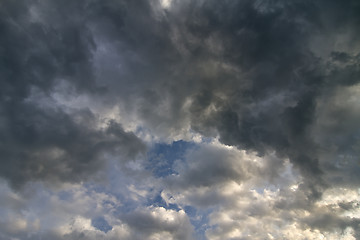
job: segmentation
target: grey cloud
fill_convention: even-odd
[[[263,1],[260,7],[252,1],[228,2],[210,1],[185,3],[174,1],[173,6],[165,16],[173,32],[166,32],[164,39],[171,38],[173,46],[166,45],[166,49],[170,48],[169,53],[174,54],[174,48],[178,51],[176,63],[163,61],[158,58],[150,65],[172,70],[160,76],[153,72],[148,72],[147,79],[152,79],[152,90],[145,95],[140,95],[145,103],[139,110],[144,122],[155,128],[165,126],[165,131],[174,132],[189,120],[192,129],[206,136],[215,136],[219,133],[221,142],[243,149],[254,150],[263,156],[270,151],[275,150],[278,157],[284,159],[288,157],[304,178],[304,182],[299,186],[298,193],[287,192],[284,202],[278,203],[278,208],[289,209],[312,209],[312,203],[321,199],[322,193],[329,185],[335,184],[337,177],[341,176],[341,184],[357,185],[355,174],[358,169],[354,158],[349,159],[347,166],[334,174],[328,164],[334,166],[331,159],[323,152],[327,142],[331,142],[334,147],[333,156],[342,153],[354,155],[350,146],[356,146],[358,125],[356,112],[343,101],[344,114],[338,114],[334,105],[330,104],[333,97],[332,93],[339,85],[354,86],[357,82],[357,72],[356,53],[348,53],[342,57],[335,54],[331,56],[320,56],[313,49],[314,35],[327,36],[341,35],[340,26],[347,26],[351,33],[349,42],[354,42],[358,35],[356,28],[358,6],[351,2],[345,4],[303,1]],[[227,162],[227,158],[215,158],[216,154],[201,161],[202,157],[193,158],[189,156],[189,167],[179,171],[184,175],[179,184],[184,189],[193,190],[193,204],[200,198],[199,204],[215,205],[223,199],[210,190],[204,194],[196,196],[194,188],[213,187],[230,179],[240,181],[246,178],[244,172],[238,172],[231,168],[232,162]],[[165,118],[151,109],[165,102],[169,103]],[[322,129],[321,120],[334,111],[334,116],[328,116],[336,122]],[[333,52],[333,45],[324,42],[322,49]],[[340,62],[346,66],[328,66],[328,60]],[[267,172],[275,172],[279,165],[270,163]],[[336,23],[336,28],[331,28],[336,21],[332,16],[333,11],[342,24]],[[190,108],[181,108],[185,103],[190,98]],[[177,122],[179,118],[173,119],[167,115],[180,116],[181,122]],[[344,133],[348,132],[352,132],[351,137]],[[141,55],[142,50],[134,50]],[[346,173],[351,173],[351,177],[347,177]],[[288,204],[287,199],[294,200]],[[352,124],[341,124],[348,121]],[[348,49],[351,44],[346,42]]]
[[[43,180],[51,182],[71,182],[80,181],[89,177],[104,165],[106,158],[105,153],[112,154],[119,159],[133,158],[138,154],[145,151],[146,146],[134,134],[125,132],[117,123],[110,122],[106,131],[99,130],[95,130],[93,124],[87,123],[95,118],[91,112],[85,110],[75,113],[71,116],[67,114],[60,109],[41,109],[30,104],[21,104],[13,105],[7,109],[5,122],[1,128],[1,145],[2,165],[1,176],[8,180],[15,187],[19,187],[28,181],[35,180]],[[84,120],[79,122],[75,122],[75,118]]]
[[[132,158],[145,149],[144,143],[111,120],[106,130],[94,129],[95,113],[83,108],[70,114],[57,102],[50,108],[42,108],[40,103],[28,101],[34,88],[51,98],[60,82],[65,82],[75,89],[75,93],[84,95],[105,108],[120,107],[123,115],[131,117],[157,137],[164,138],[178,136],[189,129],[208,137],[219,136],[222,143],[250,151],[256,151],[261,157],[274,150],[279,159],[289,158],[305,179],[299,190],[306,194],[294,205],[281,205],[290,208],[309,200],[314,201],[320,199],[323,190],[331,185],[358,186],[359,123],[356,105],[346,95],[356,97],[359,80],[359,4],[355,1],[260,1],[172,1],[169,9],[162,9],[159,3],[147,1],[4,1],[0,7],[0,101],[1,176],[17,187],[30,180],[61,181],[80,181],[95,173],[103,164],[104,155],[108,153]],[[181,172],[185,177],[181,186],[209,187],[228,180],[245,181],[247,176],[245,171],[232,169],[232,160],[218,157],[215,153],[204,161],[189,157],[189,165]],[[272,159],[265,159],[270,161],[268,173],[276,173],[281,164]]]
[[[218,2],[206,1],[200,8],[195,3],[193,10],[184,12],[186,21],[182,27],[183,34],[192,40],[192,46],[187,48],[191,55],[190,62],[206,58],[215,61],[219,58],[233,69],[225,71],[226,67],[214,68],[211,76],[202,68],[194,75],[198,80],[194,85],[196,91],[190,93],[193,100],[189,111],[192,128],[205,135],[213,135],[218,132],[223,143],[237,146],[242,149],[253,149],[263,154],[270,149],[276,150],[279,156],[287,156],[298,167],[309,183],[307,184],[310,198],[320,198],[322,189],[327,186],[323,179],[324,170],[320,162],[326,161],[321,154],[321,147],[312,134],[316,125],[318,114],[322,106],[318,105],[325,93],[339,84],[354,85],[357,81],[357,63],[346,58],[350,65],[339,70],[330,71],[326,65],[327,59],[321,59],[312,52],[313,33],[327,35],[334,31],[337,35],[340,28],[330,29],[328,24],[334,21],[330,14],[338,5],[335,1],[322,9],[322,3],[317,3],[293,1],[284,3],[280,1],[273,5],[266,1],[262,1],[267,7],[261,10],[250,1],[225,4]],[[354,27],[358,18],[353,15],[359,8],[352,2],[338,7],[336,17],[353,32],[352,40],[358,35]],[[210,55],[205,42],[212,37],[217,38],[223,49],[220,53]],[[346,115],[344,119],[351,120],[354,116]],[[357,141],[353,138],[348,140],[353,144]],[[353,125],[350,129],[354,130],[358,127]],[[273,99],[280,95],[278,102]],[[341,143],[348,145],[350,143],[345,141]],[[349,9],[350,16],[345,15]],[[342,125],[338,121],[336,127]],[[311,188],[314,184],[319,186]]]
[[[43,101],[51,100],[51,96],[56,92],[56,86],[65,81],[75,89],[75,93],[87,92],[98,96],[104,93],[104,88],[96,83],[92,63],[93,53],[96,48],[90,28],[90,19],[94,19],[99,12],[106,13],[110,6],[95,7],[86,1],[76,2],[68,1],[60,3],[56,1],[44,2],[34,1],[24,2],[4,1],[1,5],[0,29],[2,33],[0,58],[1,64],[0,71],[2,80],[0,89],[1,101],[0,105],[1,117],[0,129],[1,147],[1,159],[2,169],[0,175],[6,179],[15,187],[19,187],[30,180],[43,180],[52,182],[61,181],[78,181],[88,178],[103,166],[105,152],[122,155],[126,158],[132,158],[140,152],[145,151],[145,145],[134,134],[125,132],[121,127],[114,122],[110,122],[107,131],[97,130],[93,123],[97,119],[90,110],[84,109],[71,113],[66,112],[61,105],[52,102],[48,108],[41,106]],[[28,101],[32,96],[32,89],[36,89],[47,97],[39,102]]]
[[[187,216],[183,210],[178,211],[171,210],[167,210],[163,208],[149,208],[147,209],[138,209],[131,213],[120,217],[134,230],[133,239],[147,239],[152,237],[156,237],[156,234],[161,234],[157,236],[162,239],[162,238],[179,239],[193,239],[193,229]],[[169,235],[160,235],[168,232]]]
[[[291,159],[300,166],[304,158],[297,157],[299,149],[308,139],[302,139],[296,135],[305,135],[306,126],[311,124],[312,117],[314,110],[314,100],[317,94],[317,86],[321,83],[321,79],[314,67],[316,63],[314,56],[305,49],[308,39],[307,32],[302,30],[302,25],[294,19],[299,18],[306,22],[312,21],[314,13],[307,17],[308,10],[314,11],[311,3],[303,3],[286,4],[270,12],[259,12],[250,0],[231,4],[225,4],[208,1],[201,6],[185,13],[187,21],[181,29],[184,35],[194,39],[193,44],[198,48],[188,48],[192,54],[189,60],[195,63],[208,58],[209,69],[211,61],[215,62],[219,59],[228,65],[214,68],[211,75],[207,74],[209,70],[199,68],[192,78],[198,79],[196,83],[192,83],[196,91],[190,93],[193,99],[190,111],[191,127],[205,135],[213,134],[216,130],[224,143],[246,149],[251,148],[258,151],[262,154],[269,148],[276,149],[281,154],[295,155]],[[210,50],[204,43],[209,38],[219,39],[219,43],[223,48],[219,55],[209,54]],[[281,102],[264,107],[262,103],[269,101],[275,95],[283,95],[288,102]],[[320,172],[316,164],[316,157],[306,156],[309,161],[309,169],[314,168],[314,172]],[[301,7],[298,12],[294,10],[297,5]],[[293,19],[289,16],[290,12],[295,15]]]
[[[341,85],[328,90],[319,98],[318,102],[317,121],[312,127],[312,135],[319,147],[320,164],[326,173],[328,181],[333,185],[351,186],[357,186],[359,182],[358,174],[359,170],[358,160],[359,148],[359,133],[358,129],[359,115],[358,105],[356,104],[359,86],[358,84],[353,86],[343,85],[341,82]]]
[[[82,20],[75,20],[76,16],[65,9],[59,8],[54,12],[55,6],[50,6],[44,9],[38,8],[41,4],[35,1],[29,2],[20,1],[16,3],[9,1],[5,1],[2,5],[1,29],[2,33],[1,43],[2,47],[1,59],[2,84],[2,99],[7,100],[19,100],[27,96],[30,86],[36,86],[45,91],[50,89],[55,81],[62,79],[66,79],[70,81],[80,89],[96,90],[92,73],[91,64],[91,52],[95,47],[88,28]],[[72,7],[65,4],[63,6]]]
[[[211,207],[231,206],[234,199],[231,197],[242,185],[246,189],[260,189],[273,188],[285,189],[298,180],[297,172],[290,172],[291,167],[289,162],[284,162],[284,160],[275,156],[275,154],[258,157],[255,153],[242,151],[216,143],[207,144],[203,143],[196,148],[187,151],[185,161],[179,160],[175,162],[173,168],[176,173],[170,176],[163,178],[164,191],[162,196],[166,202],[179,204],[183,206],[189,205],[204,209]],[[295,203],[291,206],[289,205],[283,208],[303,208],[309,204],[308,199],[303,193],[308,193],[306,187],[300,186],[305,189],[298,194],[285,192],[290,195],[283,198]],[[319,190],[314,187],[308,186],[312,190]],[[278,203],[279,206],[284,203]],[[311,192],[307,195],[311,196]]]
[[[169,177],[170,185],[173,179],[175,185],[179,184],[185,188],[191,187],[212,186],[223,183],[223,182],[232,181],[240,182],[245,180],[250,176],[248,176],[245,164],[240,165],[235,163],[242,160],[234,153],[220,148],[218,147],[204,146],[199,149],[192,151],[187,154],[186,164],[179,169],[178,176],[174,176]]]
[[[198,3],[173,1],[171,8],[157,15],[154,9],[161,6],[144,1],[131,2],[123,1],[106,1],[102,3],[85,1],[60,3],[54,2],[42,3],[34,1],[28,7],[21,3],[6,3],[2,9],[8,14],[3,14],[4,47],[4,72],[7,79],[16,79],[4,81],[3,99],[12,99],[16,103],[28,95],[29,88],[34,85],[48,92],[60,77],[71,83],[80,91],[86,91],[105,104],[122,104],[128,111],[136,114],[144,125],[162,136],[191,127],[204,135],[213,136],[218,133],[222,142],[242,148],[256,150],[260,155],[273,148],[281,156],[287,156],[305,175],[320,178],[321,172],[317,146],[307,134],[316,117],[316,102],[326,84],[322,61],[311,52],[312,33],[328,34],[330,30],[325,26],[334,21],[329,14],[338,4],[333,2],[320,11],[322,4],[305,1],[278,2],[258,1],[242,1],[234,3],[207,1]],[[337,17],[351,29],[356,21],[354,3],[342,4]],[[354,74],[345,69],[339,78],[351,83]],[[353,8],[351,18],[341,13]],[[190,108],[184,107],[190,98]],[[52,13],[52,7],[59,10]],[[25,57],[20,58],[20,51]]]
[[[355,236],[358,237],[358,233],[360,226],[360,218],[341,217],[336,214],[326,213],[318,213],[320,214],[315,214],[310,216],[310,217],[303,219],[304,224],[305,223],[312,228],[317,229],[319,229],[327,231],[332,231],[335,229],[341,229],[343,232],[347,227],[351,227],[354,230],[356,234]]]

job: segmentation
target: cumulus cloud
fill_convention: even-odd
[[[33,239],[46,238],[50,237],[54,239],[145,239],[193,239],[193,228],[186,214],[183,210],[173,210],[155,206],[149,207],[140,206],[133,210],[129,209],[128,213],[123,213],[119,214],[119,209],[126,206],[113,194],[97,190],[88,186],[77,184],[70,184],[54,192],[42,188],[39,185],[30,187],[28,195],[28,201],[24,200],[21,194],[14,192],[3,183],[1,184],[1,211],[3,218],[0,223],[1,232],[0,239],[12,239],[12,237],[16,237],[20,239]],[[96,223],[101,218],[102,224],[107,226],[106,228]],[[30,190],[36,190],[30,193]]]
[[[359,225],[359,217],[356,209],[358,202],[358,191],[354,189],[340,189],[334,185],[328,188],[316,202],[311,195],[312,191],[305,176],[288,159],[279,159],[273,152],[260,157],[253,153],[238,150],[215,141],[190,150],[185,161],[178,162],[176,166],[177,173],[164,179],[165,187],[161,195],[168,206],[175,204],[184,209],[190,206],[196,207],[197,211],[192,217],[193,222],[198,221],[205,233],[206,239],[301,239],[305,238],[356,239]],[[238,172],[241,168],[241,174],[225,174],[226,178],[223,177],[224,169],[228,167],[228,172]],[[207,216],[205,221],[201,216]]]
[[[359,184],[359,59],[360,49],[359,38],[360,6],[357,1],[267,1],[164,0],[44,1],[4,1],[0,5],[0,177],[9,184],[0,200],[7,217],[0,222],[2,238],[37,238],[47,218],[49,225],[44,228],[44,237],[55,239],[109,238],[140,239],[188,239],[195,238],[222,239],[321,238],[357,238],[359,229],[358,201],[343,199],[330,203],[328,199],[336,196],[330,192],[344,191],[355,197]],[[43,213],[38,217],[26,209],[39,213],[40,207],[29,200],[43,195],[49,205],[41,206],[47,210],[62,209],[58,217]],[[60,199],[65,196],[75,198],[76,194],[86,202],[67,205]],[[170,144],[179,140],[192,142],[182,148]],[[67,186],[72,186],[63,197],[58,191]],[[123,202],[108,209],[105,202]],[[175,154],[163,154],[165,144]],[[29,185],[37,193],[28,199]],[[111,227],[107,232],[98,229],[100,225]],[[92,212],[80,206],[96,206]],[[90,184],[95,190],[88,192]],[[105,200],[99,196],[103,191]]]
[[[9,118],[2,127],[2,143],[1,147],[3,167],[1,171],[1,176],[7,179],[15,187],[19,187],[27,181],[45,180],[50,182],[65,181],[75,182],[80,181],[95,173],[97,169],[102,167],[105,160],[105,154],[124,156],[124,158],[133,158],[138,154],[145,150],[145,145],[134,134],[125,132],[116,122],[110,122],[106,130],[97,130],[93,128],[91,122],[94,117],[90,111],[81,111],[74,113],[70,116],[60,109],[40,109],[30,104],[20,104],[24,106],[18,106],[14,114],[8,113]]]

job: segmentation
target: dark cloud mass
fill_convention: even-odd
[[[102,160],[97,160],[107,151],[115,151],[121,148],[125,148],[123,154],[133,157],[137,152],[145,149],[144,144],[134,134],[124,132],[119,124],[111,122],[106,130],[97,130],[95,124],[96,116],[88,109],[83,109],[69,113],[57,105],[42,107],[43,103],[32,100],[33,91],[42,93],[48,98],[44,101],[49,101],[56,85],[64,81],[74,86],[76,93],[85,91],[94,94],[99,94],[104,90],[96,85],[93,72],[92,59],[92,51],[96,47],[86,22],[86,16],[81,16],[85,3],[73,3],[69,1],[61,5],[56,1],[46,3],[35,1],[27,3],[23,2],[3,1],[1,8],[1,90],[1,156],[2,162],[1,175],[10,181],[13,186],[17,187],[30,180],[79,181],[94,173],[102,164]]]
[[[351,211],[346,202],[336,205],[344,211],[332,212],[322,206],[328,204],[323,197],[335,188],[357,191],[360,183],[360,31],[360,2],[355,0],[343,1],[253,0],[229,1],[203,0],[139,0],[21,1],[1,0],[0,6],[0,176],[16,191],[33,182],[40,182],[60,185],[64,183],[78,184],[93,179],[115,159],[120,163],[122,171],[140,171],[134,178],[149,178],[152,162],[144,163],[147,149],[160,142],[191,141],[200,136],[202,146],[181,154],[166,154],[167,158],[183,155],[180,159],[155,158],[158,150],[152,152],[151,158],[164,160],[164,176],[158,176],[151,191],[184,193],[177,204],[194,205],[201,209],[218,204],[226,215],[231,208],[242,209],[246,206],[227,198],[219,189],[227,189],[228,184],[234,183],[264,192],[266,186],[274,186],[282,190],[268,198],[271,203],[254,215],[266,216],[274,209],[281,209],[278,218],[292,219],[294,209],[319,212],[299,220],[299,227],[316,231],[328,231],[337,228],[344,232],[359,231],[359,216],[340,215]],[[193,227],[183,210],[173,210],[143,206],[128,214],[120,214],[121,229],[114,227],[108,240],[121,236],[125,239],[189,239],[193,238]],[[237,229],[242,217],[235,214],[228,217],[235,222],[218,222],[215,212],[209,215],[209,224],[218,225],[202,234],[210,239],[235,239],[236,234],[228,229]],[[78,229],[62,235],[75,239],[92,238]],[[284,185],[283,180],[299,178],[295,190],[289,190],[293,185]],[[145,196],[139,189],[128,188],[138,196],[137,201]],[[216,147],[203,139],[219,139]],[[249,200],[256,193],[246,192],[243,198]],[[245,152],[258,160],[246,160]],[[57,231],[48,234],[61,238]],[[9,229],[5,223],[1,222],[1,228]],[[162,218],[169,215],[175,222]],[[255,228],[249,227],[250,238]],[[242,189],[233,196],[240,197]],[[191,197],[188,189],[193,189],[194,193]],[[265,239],[256,233],[253,237]]]

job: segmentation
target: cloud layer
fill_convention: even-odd
[[[0,221],[1,239],[97,239],[316,239],[359,239],[360,130],[360,32],[360,4],[356,1],[286,1],[144,0],[16,1],[4,0],[0,5],[0,167],[1,188],[0,211],[6,216]]]

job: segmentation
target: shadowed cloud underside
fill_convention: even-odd
[[[0,4],[0,216],[0,239],[307,239],[360,239],[360,30],[360,5],[359,1],[257,0],[222,1],[208,0],[79,0],[19,1],[3,0]]]

